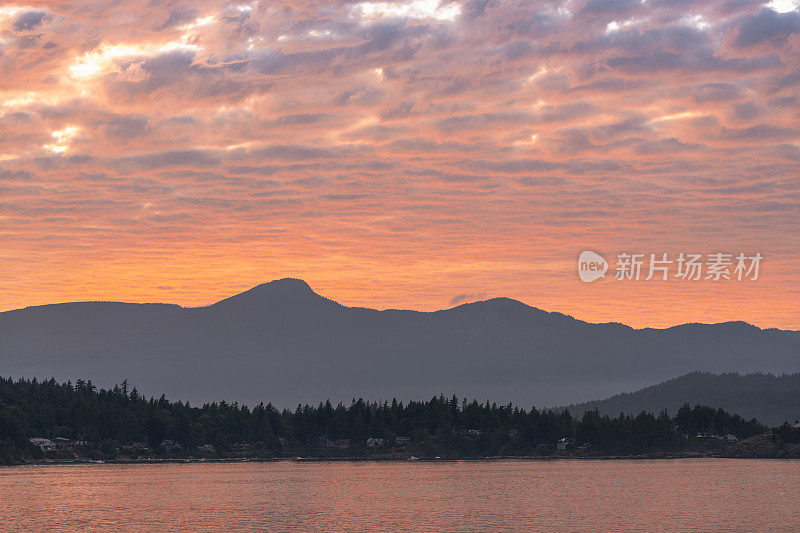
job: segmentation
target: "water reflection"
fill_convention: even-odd
[[[0,468],[0,522],[3,530],[148,530],[411,531],[626,530],[708,531],[713,530],[800,530],[800,461],[702,459],[665,461],[520,461],[436,463],[297,463],[293,462],[229,464],[96,465]]]

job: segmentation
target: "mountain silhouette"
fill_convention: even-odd
[[[596,409],[602,413],[614,417],[622,413],[635,415],[644,410],[656,414],[665,408],[673,417],[683,404],[712,406],[738,414],[746,419],[755,418],[768,425],[777,426],[787,421],[792,423],[800,418],[800,373],[780,375],[757,373],[745,374],[733,373],[715,374],[700,372],[693,372],[635,392],[619,394],[604,400],[588,402],[567,407],[572,414],[579,417],[587,411]]]
[[[359,395],[370,399],[425,399],[441,393],[529,405],[565,405],[634,390],[689,372],[795,372],[800,370],[800,333],[755,327],[744,323],[688,324],[665,329],[635,329],[616,323],[592,324],[558,313],[547,312],[507,298],[497,298],[433,312],[346,307],[317,294],[302,280],[284,279],[266,283],[206,307],[184,308],[175,305],[92,302],[47,305],[0,313],[0,371],[4,376],[67,379],[91,379],[99,386],[110,386],[126,379],[146,394],[161,394],[195,403],[223,399],[253,404],[267,400],[285,408],[320,400],[347,401]]]

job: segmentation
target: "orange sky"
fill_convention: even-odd
[[[591,321],[619,321],[638,327],[741,319],[763,327],[800,328],[800,13],[794,0],[759,2],[633,0],[556,2],[505,1],[319,2],[101,2],[30,2],[0,6],[0,310],[71,300],[161,301],[188,305],[205,305],[262,282],[288,276],[304,278],[317,292],[348,305],[434,310],[472,300],[504,295]],[[576,269],[577,255],[587,248],[601,253],[614,264],[617,253],[761,253],[764,257],[758,281],[616,281],[580,282]]]

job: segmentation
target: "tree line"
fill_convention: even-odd
[[[54,438],[58,437],[100,445],[109,454],[131,443],[144,443],[155,453],[162,453],[165,440],[179,443],[185,455],[205,444],[212,444],[220,456],[243,451],[259,457],[345,455],[390,452],[400,443],[416,453],[444,456],[544,455],[552,453],[560,439],[564,447],[606,454],[639,454],[657,451],[681,451],[692,445],[698,434],[735,435],[740,439],[768,430],[761,423],[709,407],[684,405],[673,417],[669,413],[607,416],[591,410],[578,419],[567,411],[526,409],[515,406],[440,396],[424,401],[371,402],[360,399],[344,404],[299,405],[294,409],[279,409],[268,403],[252,407],[223,401],[192,406],[187,402],[169,401],[164,396],[148,399],[125,382],[110,389],[98,388],[89,381],[63,382],[0,378],[0,446],[7,451],[30,452],[30,437]],[[381,439],[375,449],[369,450],[364,446],[367,438]],[[333,451],[325,449],[337,441],[345,444]]]

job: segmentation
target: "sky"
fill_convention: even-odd
[[[558,2],[496,0],[367,2],[261,1],[97,1],[2,3],[0,13],[0,310],[66,301],[109,300],[206,305],[274,278],[301,277],[320,293],[349,306],[434,310],[501,295],[594,322],[617,321],[636,327],[742,320],[761,326],[800,329],[800,16],[796,0],[582,0]],[[732,254],[731,279],[646,278],[650,253],[660,259],[676,260],[679,254]],[[576,260],[587,249],[609,261],[607,276],[587,284],[579,279]],[[617,259],[622,254],[644,254],[642,279],[615,279]],[[738,254],[763,256],[757,279],[736,279],[733,269]]]

